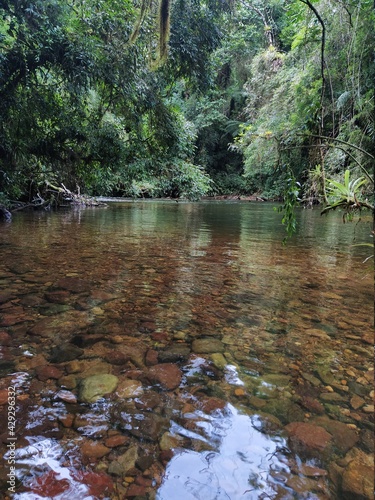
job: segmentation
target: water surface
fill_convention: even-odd
[[[339,213],[321,217],[318,211],[300,210],[298,234],[284,246],[284,230],[272,205],[240,202],[136,202],[110,205],[106,208],[69,210],[56,213],[17,213],[12,223],[0,225],[0,262],[1,418],[7,419],[7,387],[15,387],[17,393],[16,500],[53,498],[73,500],[155,498],[159,500],[295,498],[369,498],[372,491],[373,373],[371,345],[373,328],[373,275],[365,261],[372,249],[358,244],[370,241],[371,221],[365,218],[359,223],[343,224]],[[96,375],[110,375],[116,386],[89,401],[84,392],[85,381]],[[4,430],[2,440],[5,454],[0,486],[5,495],[10,493],[6,475],[10,468],[9,430]]]

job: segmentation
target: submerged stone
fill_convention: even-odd
[[[205,354],[219,353],[223,353],[225,349],[224,348],[224,344],[219,340],[215,338],[200,338],[202,339],[197,339],[193,341],[192,345],[192,349],[194,353]]]
[[[172,434],[169,432],[165,432],[162,436],[159,442],[159,446],[162,451],[169,450],[176,448],[181,447],[184,441],[183,437],[182,437],[178,435]]]
[[[73,293],[79,293],[86,292],[90,291],[91,286],[90,283],[85,280],[79,278],[73,277],[66,277],[57,281],[54,286],[55,288],[60,289],[67,290]]]
[[[142,383],[136,380],[127,379],[120,382],[116,390],[116,394],[121,398],[134,398],[140,396],[143,392]]]
[[[225,357],[220,353],[213,353],[212,355],[211,353],[211,358],[214,365],[217,369],[221,370],[225,369],[228,363]]]
[[[161,385],[161,387],[167,390],[172,390],[178,387],[181,381],[182,375],[181,371],[176,365],[169,363],[164,363],[153,366],[148,370],[147,375],[150,381]]]
[[[62,377],[63,373],[63,372],[56,367],[54,366],[48,365],[44,365],[46,366],[40,366],[36,368],[36,373],[39,380],[44,381],[48,380],[49,379],[58,379]]]
[[[106,455],[110,453],[111,449],[100,443],[101,442],[88,440],[81,445],[81,452],[83,456],[89,459],[96,459],[101,458]]]
[[[347,453],[350,449],[356,445],[359,440],[359,437],[356,432],[348,427],[347,424],[321,416],[323,417],[317,417],[311,422],[322,427],[328,431],[333,437],[333,442],[334,446],[339,453],[343,454]]]
[[[286,430],[292,443],[299,447],[302,445],[305,452],[321,452],[325,450],[330,446],[332,439],[332,435],[327,432],[324,428],[310,423],[300,422],[292,422],[285,427]]]
[[[118,384],[118,379],[116,376],[109,374],[99,374],[90,376],[83,380],[80,387],[79,398],[82,402],[92,403],[96,401],[105,395],[113,392],[116,388]]]
[[[158,358],[159,362],[164,363],[170,362],[185,361],[189,357],[190,351],[189,347],[185,345],[180,344],[176,344],[164,350],[158,352]]]
[[[289,399],[284,399],[280,398],[274,398],[267,401],[267,405],[262,408],[262,410],[276,417],[284,424],[294,421],[303,420],[304,416],[304,412],[298,405],[294,403]]]
[[[374,459],[372,455],[368,455],[359,449],[355,449],[350,454],[350,462],[343,473],[342,484],[342,489],[343,499],[348,500],[368,500],[373,499],[374,479]]]
[[[50,352],[49,361],[53,363],[59,363],[71,361],[79,357],[85,352],[80,348],[72,344],[68,343],[63,345],[52,348]]]
[[[108,468],[108,472],[113,475],[118,476],[125,476],[128,471],[132,470],[136,466],[136,462],[138,458],[138,446],[132,446],[123,454],[117,457],[110,464]]]

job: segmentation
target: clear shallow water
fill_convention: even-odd
[[[271,205],[247,203],[213,203],[138,202],[111,205],[106,208],[51,213],[17,214],[12,223],[0,226],[0,315],[2,396],[10,385],[17,387],[17,499],[22,500],[42,498],[80,499],[141,497],[162,500],[186,499],[329,498],[351,498],[347,483],[357,471],[348,463],[361,463],[371,455],[373,379],[371,341],[373,326],[373,273],[363,262],[371,249],[354,245],[370,241],[371,221],[343,225],[339,213],[322,218],[317,211],[301,210],[299,233],[284,247],[281,242],[284,235],[279,216]],[[111,373],[119,385],[93,404],[83,400],[82,381],[94,375]],[[161,381],[150,374],[151,367],[173,364],[179,368]],[[69,361],[55,348],[80,348]],[[287,426],[298,421],[311,425],[296,431]],[[322,441],[310,441],[309,434],[322,435]],[[7,405],[3,400],[2,415],[6,418]],[[2,492],[7,492],[7,484],[3,475]]]

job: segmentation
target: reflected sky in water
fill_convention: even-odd
[[[168,464],[164,481],[157,494],[157,500],[181,499],[186,500],[220,500],[259,499],[261,494],[274,495],[277,482],[273,477],[277,473],[288,472],[288,468],[278,457],[278,451],[283,449],[286,445],[285,439],[267,436],[256,429],[253,424],[261,417],[242,414],[232,405],[227,405],[224,415],[213,416],[205,426],[205,430],[211,439],[215,437],[216,442],[219,435],[219,445],[217,450],[213,451],[198,452],[186,450],[177,451],[175,455]]]

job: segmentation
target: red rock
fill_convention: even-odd
[[[325,413],[325,410],[323,405],[317,400],[310,397],[305,397],[301,400],[300,404],[310,412],[315,413],[321,415]]]
[[[89,488],[89,494],[96,498],[102,498],[103,496],[107,496],[112,492],[114,487],[113,482],[110,476],[104,473],[89,471],[74,471],[73,477],[78,481],[88,486]]]
[[[149,392],[142,395],[142,398],[138,398],[135,400],[135,404],[136,408],[144,410],[150,411],[156,407],[160,404],[161,404],[161,400],[159,394],[152,391],[153,392]]]
[[[374,481],[374,458],[372,454],[370,455],[365,454],[362,450],[356,449],[350,451],[347,457],[350,461],[343,474],[342,483],[342,488],[343,498],[346,500],[368,500],[373,499]]]
[[[211,413],[216,410],[225,408],[226,403],[225,401],[218,398],[212,397],[211,398],[207,398],[202,401],[202,410],[206,413]]]
[[[15,298],[15,296],[10,293],[6,293],[6,292],[4,293],[0,293],[0,304],[6,303],[7,302]]]
[[[62,494],[69,489],[70,485],[69,481],[66,479],[57,479],[58,474],[51,470],[36,479],[31,488],[32,492],[42,497],[54,498]]]
[[[0,405],[2,405],[7,404],[8,400],[8,391],[7,389],[4,389],[0,390]]]
[[[48,302],[55,303],[64,304],[68,302],[70,297],[70,293],[67,291],[63,290],[60,290],[51,292],[45,294],[45,297]]]
[[[162,450],[159,455],[160,461],[165,465],[173,458],[174,454],[173,450]]]
[[[181,371],[175,364],[169,363],[163,363],[154,366],[149,369],[148,373],[148,377],[152,382],[160,384],[164,389],[168,390],[172,390],[178,387],[181,381],[182,375]]]
[[[146,487],[151,487],[152,485],[152,480],[148,478],[146,478],[142,476],[137,476],[135,479],[135,484]]]
[[[130,369],[123,372],[122,372],[127,378],[135,380],[140,380],[144,378],[144,373],[142,370],[136,369]]]
[[[140,332],[145,333],[149,333],[155,331],[156,327],[156,324],[152,322],[144,322],[140,325],[139,330]]]
[[[325,417],[316,417],[312,423],[319,426],[324,428],[326,431],[332,435],[333,441],[334,446],[341,455],[346,453],[358,443],[359,437],[355,431],[349,428],[345,423],[329,419]]]
[[[112,448],[124,445],[129,443],[131,439],[127,436],[120,435],[116,435],[110,437],[105,440],[105,446]]]
[[[157,341],[167,341],[169,337],[167,333],[163,332],[156,332],[151,335],[152,340]]]
[[[152,349],[148,350],[146,354],[145,361],[146,366],[153,366],[157,364],[158,364],[158,352],[155,350]]]
[[[146,494],[146,487],[138,485],[134,483],[130,485],[125,495],[125,498],[130,498],[138,496],[142,496]]]
[[[69,414],[61,416],[58,419],[65,428],[71,428],[73,424],[75,416],[72,414]]]
[[[89,291],[91,287],[90,283],[85,280],[79,278],[73,277],[67,277],[60,279],[55,285],[56,288],[61,288],[65,290],[67,290],[73,293],[79,293],[87,291]]]
[[[54,319],[55,318],[47,317],[42,319],[33,325],[28,331],[29,334],[32,335],[43,337],[50,337],[52,328],[54,327],[53,323]]]
[[[42,381],[45,381],[49,379],[58,379],[62,377],[63,373],[63,372],[56,367],[55,366],[47,365],[43,365],[45,366],[40,366],[36,368],[36,370],[37,378]]]
[[[7,327],[12,326],[25,321],[30,320],[32,319],[21,313],[14,313],[10,314],[2,314],[0,320],[0,326]]]
[[[0,345],[3,346],[10,346],[11,344],[11,340],[12,340],[10,335],[5,331],[0,331]]]
[[[373,334],[366,334],[361,337],[361,339],[362,341],[367,344],[372,345],[374,344],[374,338]]]
[[[91,441],[87,440],[82,444],[81,449],[82,454],[87,458],[92,459],[102,458],[104,456],[110,453],[111,449],[96,441]]]
[[[130,356],[120,351],[112,350],[106,354],[104,359],[109,363],[113,365],[123,365],[127,363],[130,359]]]
[[[291,441],[303,446],[307,450],[317,452],[325,450],[331,443],[333,437],[324,428],[310,423],[298,422],[292,422],[285,427],[285,429],[288,433]]]

